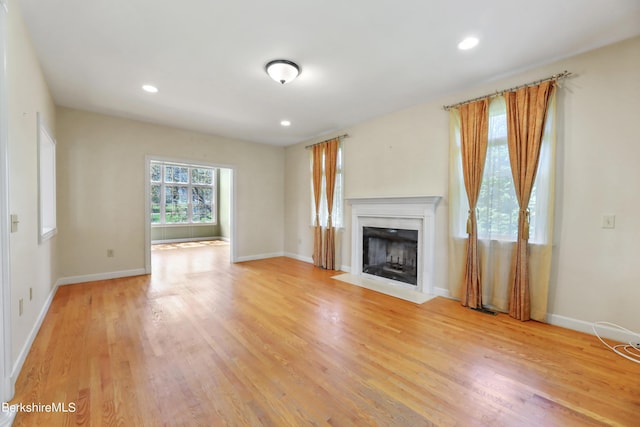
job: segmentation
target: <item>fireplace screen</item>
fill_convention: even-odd
[[[364,226],[363,231],[363,273],[369,274],[406,283],[412,285],[417,285],[418,234],[418,230],[411,230],[369,227]]]

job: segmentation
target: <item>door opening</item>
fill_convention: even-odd
[[[147,156],[145,164],[146,190],[145,228],[146,250],[145,268],[147,273],[151,274],[151,245],[156,244],[185,244],[189,242],[224,241],[229,243],[230,262],[235,262],[234,241],[234,192],[235,172],[232,166],[189,160]]]

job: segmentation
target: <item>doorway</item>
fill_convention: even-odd
[[[236,262],[234,241],[235,231],[235,170],[233,166],[186,159],[180,159],[155,156],[146,156],[145,163],[145,267],[147,275],[152,273],[151,250],[153,244],[178,244],[191,242],[222,241],[229,243],[229,262]]]

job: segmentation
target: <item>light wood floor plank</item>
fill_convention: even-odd
[[[457,301],[439,298],[418,305],[332,279],[336,273],[319,270],[303,262],[281,257],[232,265],[228,261],[228,246],[202,243],[179,249],[173,244],[152,251],[153,275],[60,287],[18,379],[13,403],[75,403],[75,413],[18,413],[15,426],[404,426],[637,426],[640,409],[640,366],[614,354],[589,335],[535,322],[518,322],[505,315],[490,316],[460,307]]]

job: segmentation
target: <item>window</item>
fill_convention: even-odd
[[[48,240],[57,233],[56,216],[56,144],[46,126],[42,117],[38,114],[38,161],[39,165],[38,176],[39,210],[39,241],[42,242]]]
[[[216,168],[152,161],[150,165],[151,195],[151,223],[155,225],[188,224],[216,224],[216,212],[215,205],[217,197],[216,184]]]
[[[476,208],[478,229],[478,238],[483,239],[495,240],[516,241],[518,228],[518,217],[519,209],[512,177],[509,156],[507,140],[507,127],[506,108],[504,102],[495,101],[490,104],[489,115],[489,131],[488,144],[482,180]],[[531,201],[535,203],[533,196]]]
[[[336,171],[336,182],[334,192],[333,211],[331,215],[332,219],[332,226],[340,229],[343,225],[343,171],[342,146],[340,145],[338,149]],[[319,214],[320,218],[320,225],[326,228],[328,217],[326,194],[326,180],[324,166],[324,155],[321,163],[323,164]],[[310,169],[311,203],[311,225],[315,225],[315,201],[313,197],[313,186],[312,169]],[[312,168],[312,155],[310,152],[310,168]]]
[[[476,210],[479,240],[516,241],[518,229],[518,217],[519,209],[510,164],[507,140],[507,122],[505,101],[503,97],[497,97],[491,101],[489,111],[489,127],[488,144],[482,180]],[[544,196],[550,192],[551,157],[550,140],[553,123],[548,115],[541,151],[537,174],[532,191],[529,205],[530,243],[543,243],[548,225],[547,207],[546,203],[540,201],[540,193]],[[457,180],[461,185],[458,195],[461,208],[457,223],[454,227],[458,236],[465,236],[468,206],[463,183],[458,123],[456,130],[458,164],[455,172],[458,176]]]

